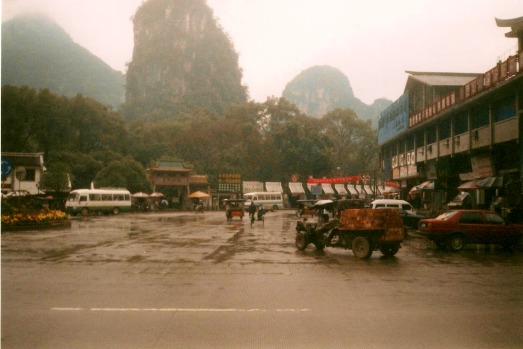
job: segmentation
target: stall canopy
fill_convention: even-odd
[[[322,188],[325,194],[335,194],[331,184],[324,184],[326,183],[322,184]]]
[[[304,188],[301,182],[289,182],[289,188],[292,195],[296,195],[305,194]]]
[[[283,192],[281,182],[267,182],[265,183],[266,191],[271,192],[278,192],[282,193]]]
[[[435,181],[427,181],[413,187],[409,192],[409,194],[412,194],[417,193],[423,190],[434,190],[435,187],[434,182]]]
[[[475,190],[480,189],[501,188],[503,185],[503,177],[487,177],[482,179],[469,181],[464,183],[459,186],[458,187],[459,190]]]
[[[373,195],[374,194],[370,186],[371,185],[364,185],[363,188],[365,192],[369,195]]]
[[[477,181],[476,183],[479,188],[487,189],[488,188],[501,188],[503,185],[503,177],[488,177]]]
[[[469,181],[464,183],[457,187],[459,188],[456,189],[463,190],[474,190],[478,189],[478,187],[476,183],[478,181],[474,180],[473,181]]]
[[[337,191],[338,195],[343,195],[347,194],[347,190],[345,188],[343,184],[335,184],[335,190]]]

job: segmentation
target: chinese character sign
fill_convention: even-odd
[[[241,174],[227,173],[220,173],[218,176],[218,192],[242,192],[242,179]]]

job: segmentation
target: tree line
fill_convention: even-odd
[[[53,94],[48,89],[38,90],[27,87],[3,86],[2,91],[2,116],[1,120],[2,152],[44,152],[47,172],[40,184],[52,191],[60,190],[66,180],[71,180],[72,188],[88,188],[93,180],[96,186],[111,186],[126,187],[132,192],[152,190],[144,172],[152,160],[165,159],[181,159],[192,163],[197,173],[215,176],[219,173],[241,173],[244,180],[289,182],[292,175],[296,175],[304,182],[308,176],[317,177],[356,174],[373,171],[377,166],[377,137],[369,122],[361,120],[352,109],[335,109],[319,119],[305,115],[293,104],[282,98],[269,98],[263,103],[249,102],[230,106],[222,115],[205,110],[189,113],[182,113],[171,119],[139,120],[128,122],[121,113],[92,99],[80,95],[70,98]]]

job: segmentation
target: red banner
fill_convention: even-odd
[[[361,180],[361,176],[349,176],[348,177],[344,177],[322,178],[309,178],[307,181],[308,184],[335,184],[354,183],[358,182]]]

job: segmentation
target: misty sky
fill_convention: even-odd
[[[497,28],[494,18],[513,18],[523,16],[523,0],[326,0],[207,0],[219,22],[231,39],[240,58],[239,63],[243,73],[243,84],[248,86],[251,98],[259,102],[265,101],[268,96],[280,96],[286,84],[300,72],[314,65],[331,65],[341,70],[349,79],[356,97],[369,104],[381,96],[395,101],[403,92],[407,77],[406,70],[452,72],[485,72],[494,66],[497,60],[515,52],[518,40],[504,37],[509,28]],[[132,17],[143,0],[2,0],[2,17],[4,21],[25,10],[40,10],[52,18],[70,34],[74,41],[88,49],[115,69],[125,72],[127,63],[131,60],[133,46]]]

